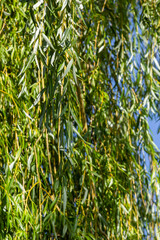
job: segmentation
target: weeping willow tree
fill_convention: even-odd
[[[1,0],[0,7],[0,109],[0,239],[7,239],[104,239],[160,239],[159,220],[159,193],[159,151],[154,143],[149,129],[148,118],[152,116],[158,116],[160,68],[159,62],[160,26],[159,1],[93,0],[42,0],[38,1],[10,0]]]

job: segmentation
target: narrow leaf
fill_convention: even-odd
[[[85,192],[84,196],[82,200],[82,203],[83,205],[86,200],[88,193],[88,189],[84,187],[85,191]]]
[[[38,95],[31,107],[30,106],[29,110],[32,109],[36,104],[37,106],[37,104],[40,100],[40,99],[42,96],[45,90],[45,88],[43,89],[42,90]]]
[[[63,213],[65,213],[67,201],[67,196],[66,187],[63,187]]]
[[[43,0],[39,0],[36,4],[33,5],[34,10],[35,9],[39,7],[43,2]]]
[[[53,50],[54,48],[48,37],[43,33],[42,34],[44,39]]]
[[[71,59],[67,66],[67,67],[64,73],[62,78],[63,78],[67,75],[70,70],[71,67],[73,63],[73,59]]]
[[[66,8],[68,1],[69,0],[64,0],[63,3],[61,10],[62,11]]]

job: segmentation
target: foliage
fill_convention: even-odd
[[[158,10],[160,1],[156,1],[94,0],[58,0],[54,1],[48,0],[31,1],[17,0],[7,1],[1,0],[0,7],[0,33],[1,37],[0,52],[1,61],[0,66],[0,138],[0,235],[1,239],[144,239],[159,238],[159,152],[154,143],[150,134],[148,123],[148,116],[158,115],[160,66],[159,65],[159,26],[160,18]]]

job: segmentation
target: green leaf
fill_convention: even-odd
[[[71,114],[73,118],[77,124],[80,129],[82,130],[82,125],[79,121],[74,112],[72,108],[70,107]]]
[[[43,2],[43,0],[39,0],[36,4],[33,5],[34,10],[35,9],[39,7]]]
[[[60,64],[57,71],[58,73],[61,72],[65,65],[65,62],[62,62],[64,63]]]
[[[30,110],[35,106],[37,105],[43,95],[43,93],[44,93],[46,89],[44,89],[46,88],[42,89],[40,93],[38,95],[34,102],[29,109]]]
[[[73,59],[71,59],[67,66],[65,71],[62,77],[62,79],[67,75],[70,70],[71,67],[73,63]]]
[[[14,159],[14,160],[9,166],[10,171],[12,172],[14,166],[17,160],[20,156],[21,152],[21,148],[19,148]]]
[[[65,185],[63,188],[63,213],[65,213],[67,202],[67,193]]]
[[[85,25],[86,26],[87,26],[82,14],[80,9],[77,5],[77,9],[80,16],[82,20]]]
[[[22,72],[21,73],[27,72],[26,71],[29,67],[30,65],[33,61],[35,57],[35,53],[32,53],[31,56],[30,56],[26,66],[24,68]],[[20,74],[19,73],[19,75],[20,75]]]
[[[62,237],[63,239],[66,234],[68,227],[66,223],[63,228]]]
[[[51,61],[51,62],[52,67],[55,60],[56,51],[55,51],[52,56]]]
[[[65,9],[68,3],[68,0],[63,0],[63,4],[61,10],[62,11]]]
[[[77,83],[77,78],[76,74],[77,70],[75,66],[73,64],[73,75],[76,85]]]
[[[43,33],[42,34],[42,35],[44,39],[53,50],[55,50],[52,44],[47,36]]]
[[[20,146],[17,152],[15,157],[15,161],[19,158],[22,150]]]
[[[76,129],[73,125],[73,130],[77,135],[78,136],[82,139],[80,140],[83,140],[86,144],[90,144],[88,143],[87,143]]]
[[[83,205],[86,200],[88,193],[88,189],[84,187],[85,191],[85,192],[84,196],[82,200],[82,203]]]
[[[64,154],[66,155],[70,162],[72,166],[75,166],[75,164],[69,154],[67,154],[63,149]],[[61,151],[62,151],[62,150],[61,149]]]
[[[33,157],[33,152],[32,152],[29,157],[27,163],[28,170],[30,171],[30,167]]]
[[[16,160],[12,162],[9,166],[10,171],[12,172],[12,170],[16,162]]]
[[[35,17],[34,12],[32,8],[32,6],[30,6],[30,12],[32,20],[35,26],[37,26],[36,18]]]

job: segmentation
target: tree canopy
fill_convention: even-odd
[[[0,59],[0,209],[0,239],[88,239],[156,239],[160,239],[159,222],[159,193],[159,151],[153,141],[148,124],[149,117],[159,117],[160,86],[159,81],[160,73],[159,54],[160,32],[160,1],[97,0],[41,0],[37,1],[33,0],[0,0]]]

